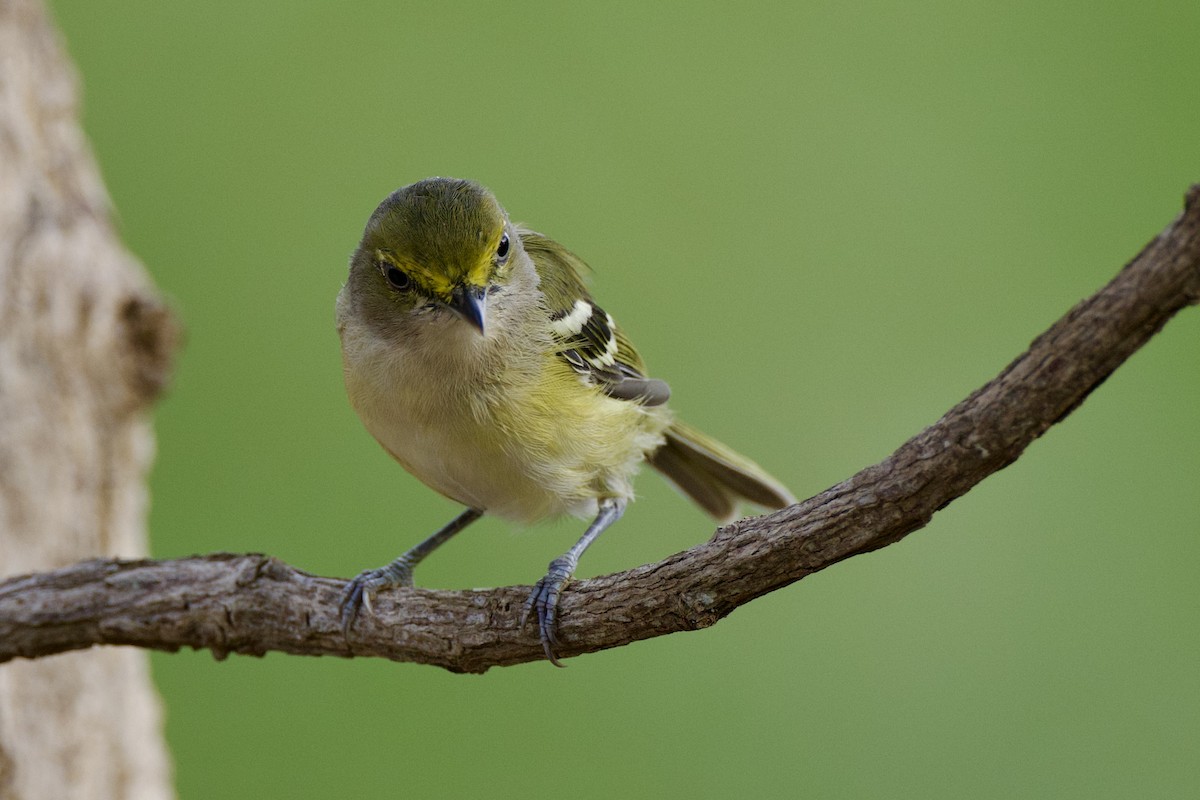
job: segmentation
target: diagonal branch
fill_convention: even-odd
[[[1068,414],[1182,307],[1200,303],[1200,184],[1189,191],[1184,212],[1102,289],[1070,310],[1003,371],[885,459],[807,501],[767,516],[742,520],[718,530],[712,540],[657,563],[572,584],[561,600],[559,655],[563,657],[613,647],[672,632],[708,627],[743,604],[853,555],[886,546],[927,524],[933,514],[988,476],[1016,460],[1031,442]],[[341,633],[337,606],[345,581],[308,575],[268,556],[218,554],[165,561],[98,560],[0,582],[0,661],[37,657],[98,644],[124,644],[164,650],[190,647],[258,655],[272,650],[305,655],[373,656],[438,665],[457,672],[471,672],[544,658],[535,632],[519,630],[516,619],[529,587],[455,591],[404,589],[380,594],[375,615],[362,615],[348,641]]]

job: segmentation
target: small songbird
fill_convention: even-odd
[[[370,612],[373,595],[384,588],[413,585],[412,568],[432,551],[485,513],[527,524],[567,514],[593,520],[575,546],[552,562],[527,599],[520,623],[535,613],[544,654],[555,665],[557,599],[588,546],[621,516],[633,496],[632,477],[645,460],[717,520],[731,520],[741,500],[773,510],[796,502],[786,488],[754,463],[673,418],[666,405],[670,390],[665,382],[649,377],[641,357],[607,313],[595,304],[584,283],[585,262],[552,239],[511,222],[491,191],[467,179],[429,178],[394,191],[376,208],[352,257],[347,281],[337,297],[336,312],[348,398],[369,432],[397,462],[431,488],[467,508],[452,522],[384,567],[363,572],[350,583],[340,609],[347,634],[362,606]]]

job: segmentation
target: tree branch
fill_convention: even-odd
[[[1200,303],[1200,184],[1190,189],[1184,212],[1099,292],[1075,306],[998,375],[884,460],[802,503],[770,515],[742,520],[718,530],[712,540],[658,562],[616,574],[573,582],[560,603],[559,655],[563,657],[619,646],[658,635],[710,626],[743,604],[851,556],[889,545],[928,523],[934,513],[990,475],[1016,460],[1030,443],[1069,413],[1184,306]],[[219,554],[166,561],[93,560],[59,570],[15,578],[0,584],[0,661],[37,657],[98,644],[124,644],[171,651],[186,646],[211,649],[218,658],[230,652],[259,655],[272,650],[305,655],[373,656],[438,665],[457,672],[471,672],[544,658],[535,632],[519,630],[516,619],[529,587],[455,591],[404,589],[381,593],[375,604],[376,613],[361,615],[348,641],[341,633],[337,609],[345,581],[308,575],[268,556]]]

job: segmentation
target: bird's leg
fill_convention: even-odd
[[[608,498],[600,500],[597,516],[574,546],[561,556],[550,562],[547,574],[537,582],[525,603],[520,623],[523,628],[532,610],[536,612],[540,637],[547,659],[556,666],[563,666],[556,658],[553,647],[557,644],[556,635],[557,604],[563,588],[573,574],[582,555],[598,536],[622,516],[627,503],[625,499]]]
[[[361,609],[365,607],[368,612],[372,611],[371,603],[374,596],[381,589],[413,586],[412,570],[416,565],[437,548],[470,524],[481,517],[483,512],[476,509],[468,508],[444,527],[384,567],[368,570],[361,573],[350,582],[342,597],[340,613],[344,633],[348,634]]]

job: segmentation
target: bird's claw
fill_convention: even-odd
[[[549,572],[537,582],[524,604],[519,624],[523,629],[532,612],[536,612],[538,623],[538,631],[545,655],[552,664],[559,667],[565,666],[556,657],[554,649],[558,642],[556,633],[558,601],[564,587],[571,577],[573,571],[571,564],[564,559],[556,559],[550,563]]]
[[[390,588],[413,586],[412,569],[406,565],[393,563],[385,567],[364,571],[350,581],[342,597],[339,610],[343,634],[348,635],[362,609],[374,615],[372,602],[378,591]]]

